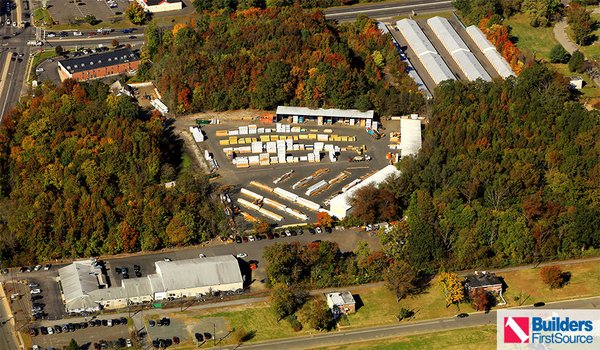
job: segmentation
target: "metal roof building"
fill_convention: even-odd
[[[416,21],[409,19],[403,19],[396,22],[396,26],[410,47],[416,54],[432,79],[437,84],[446,80],[456,80],[454,75],[443,60],[433,45],[416,22]]]
[[[278,106],[276,112],[277,116],[290,116],[294,115],[312,117],[325,117],[346,118],[369,119],[374,119],[374,110],[369,110],[364,112],[354,109],[349,109],[345,110],[341,109],[325,109],[321,108],[315,109],[304,107],[282,106]]]
[[[504,78],[508,78],[510,76],[515,76],[514,72],[508,63],[501,55],[496,49],[487,39],[485,35],[478,27],[474,26],[470,26],[466,28],[466,31],[471,38],[483,53],[499,75]]]
[[[404,37],[408,44],[418,57],[428,53],[437,54],[438,52],[419,26],[416,21],[409,19],[403,19],[396,22],[396,25],[398,29]]]
[[[491,81],[491,77],[485,70],[481,64],[474,55],[447,19],[437,16],[426,20],[429,26],[445,48],[450,54],[461,70],[470,81],[474,81],[478,79],[482,79],[486,81]]]
[[[416,118],[403,118],[400,120],[401,144],[400,142],[401,152],[401,156],[403,157],[417,154],[422,147],[421,126],[421,120]]]
[[[92,267],[92,260],[85,260],[83,261],[77,261],[58,270],[59,277],[63,295],[63,301],[67,312],[93,312],[99,310],[99,306],[89,295],[90,292],[98,289],[101,282],[97,277],[102,273],[100,269]]]
[[[330,200],[330,213],[339,219],[342,219],[347,216],[348,212],[352,207],[350,204],[350,200],[359,189],[369,185],[373,185],[377,186],[387,180],[391,176],[400,176],[400,171],[393,165],[389,165],[370,176],[358,184],[347,191],[338,195]]]
[[[132,304],[170,298],[182,298],[203,295],[218,291],[233,291],[243,289],[243,280],[238,261],[233,255],[220,256],[172,261],[155,261],[156,273],[139,278],[123,279],[120,286],[108,288],[101,288],[100,280],[101,270],[92,266],[90,261],[76,262],[60,269],[59,272],[66,311],[78,313],[84,311],[92,312],[100,310],[100,306],[107,308],[120,308]]]

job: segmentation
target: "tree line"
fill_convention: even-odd
[[[294,7],[255,9],[233,12],[203,13],[185,23],[177,23],[172,30],[163,31],[151,23],[146,30],[145,60],[138,72],[138,79],[152,79],[156,82],[166,104],[177,113],[247,108],[270,109],[282,104],[316,107],[356,108],[362,110],[375,109],[383,115],[403,114],[417,110],[424,104],[424,98],[406,72],[406,65],[401,61],[389,35],[382,35],[374,21],[363,16],[353,23],[339,25],[325,20],[323,13]]]
[[[371,189],[371,198],[394,195],[396,208],[383,210],[380,205],[363,196],[357,196],[359,211],[353,220],[364,223],[405,218],[392,231],[380,233],[386,255],[395,260],[403,260],[418,269],[434,271],[439,268],[462,269],[480,266],[501,266],[551,259],[573,257],[595,254],[600,246],[600,201],[598,196],[600,185],[600,128],[598,110],[588,111],[578,102],[576,93],[569,89],[567,79],[536,63],[517,78],[490,82],[445,82],[437,88],[428,124],[424,131],[423,148],[417,156],[404,158],[399,164],[402,175],[389,181],[379,189]]]
[[[111,95],[107,86],[99,82],[83,83],[67,80],[59,86],[43,86],[35,91],[35,97],[26,98],[4,118],[0,135],[0,260],[14,265],[54,259],[159,249],[165,247],[192,244],[207,240],[217,232],[227,232],[224,214],[212,198],[210,185],[203,176],[195,176],[181,168],[181,141],[174,136],[168,123],[157,114],[145,115],[129,97]],[[176,180],[176,187],[168,190],[162,183]]]

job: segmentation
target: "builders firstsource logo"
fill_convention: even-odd
[[[498,315],[498,349],[600,349],[600,310],[499,310]]]

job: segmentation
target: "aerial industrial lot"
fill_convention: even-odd
[[[303,2],[301,7],[289,2],[114,0],[0,1],[0,350],[27,349],[304,349],[317,348],[504,349],[509,330],[492,325],[515,308],[528,317],[551,309],[562,317],[575,309],[597,310],[600,295],[598,210],[597,193],[600,87],[599,10],[597,2],[585,0],[504,2],[499,0],[346,2],[341,0]]]

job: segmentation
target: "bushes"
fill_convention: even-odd
[[[553,63],[566,63],[570,61],[571,56],[564,48],[561,44],[556,44],[551,50],[549,56],[550,54],[550,62]]]
[[[572,72],[583,73],[585,60],[583,53],[578,50],[573,53],[573,54],[569,60],[568,63],[569,70]]]
[[[550,266],[544,266],[540,271],[540,275],[544,283],[548,285],[551,289],[562,288],[567,281],[569,274],[562,271],[559,266],[554,265]]]

